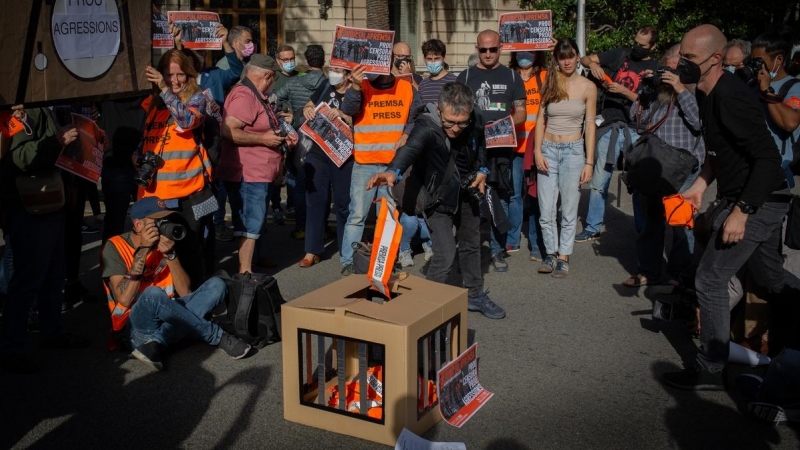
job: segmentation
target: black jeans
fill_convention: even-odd
[[[133,167],[123,168],[108,167],[103,169],[102,174],[101,185],[104,195],[104,202],[106,211],[103,226],[102,242],[105,242],[112,237],[123,233],[127,224],[127,213],[131,200],[135,198],[136,190],[136,186],[133,180],[136,174]]]
[[[427,274],[427,280],[442,283],[446,283],[454,264],[456,253],[458,251],[459,263],[463,278],[463,286],[469,290],[469,297],[477,297],[483,293],[483,276],[481,266],[481,255],[480,214],[477,208],[467,201],[462,201],[456,214],[450,215],[434,211],[427,219],[431,235],[433,255]],[[456,237],[452,236],[454,224],[456,228]],[[458,248],[456,248],[456,238],[458,243]]]
[[[713,223],[709,243],[700,261],[695,282],[701,315],[701,327],[700,346],[696,359],[699,368],[712,372],[717,372],[723,369],[727,362],[729,354],[730,326],[730,310],[728,288],[729,281],[746,263],[756,283],[768,289],[771,295],[793,291],[800,296],[800,279],[783,269],[783,263],[781,242],[782,222],[789,208],[789,203],[763,203],[756,213],[749,216],[746,223],[744,239],[734,245],[722,245],[721,240],[721,230],[725,220],[731,212],[732,205],[722,212]]]
[[[340,253],[343,240],[344,227],[349,214],[351,178],[353,163],[352,157],[339,168],[326,156],[315,153],[309,153],[306,157],[304,166],[306,182],[305,186],[306,210],[306,223],[305,252],[320,256],[324,251],[324,244],[323,239],[332,198],[337,222],[337,241]]]

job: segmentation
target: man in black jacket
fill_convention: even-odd
[[[461,188],[461,180],[474,175],[470,189],[476,189],[483,195],[488,171],[485,166],[486,152],[483,131],[484,125],[482,117],[473,110],[474,96],[471,89],[460,83],[447,83],[440,93],[437,109],[431,105],[418,119],[406,143],[398,149],[386,171],[374,175],[367,185],[367,189],[386,184],[392,186],[401,179],[405,170],[413,164],[418,168],[422,168],[423,185],[432,198],[432,203],[425,209],[432,238],[434,255],[427,273],[427,280],[445,283],[452,269],[457,248],[464,286],[469,290],[469,311],[481,311],[487,318],[498,319],[505,317],[505,311],[489,299],[483,288],[483,276],[480,254],[480,217],[479,206],[474,197]],[[458,248],[452,235],[455,224]]]

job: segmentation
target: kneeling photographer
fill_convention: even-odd
[[[427,274],[427,280],[445,283],[452,269],[457,250],[464,285],[469,291],[469,311],[479,311],[489,318],[498,319],[505,317],[505,311],[489,299],[484,291],[480,252],[481,246],[479,201],[483,196],[488,171],[485,166],[486,154],[483,117],[473,110],[474,96],[470,88],[460,83],[447,83],[439,95],[438,108],[430,103],[417,120],[406,144],[399,148],[385,172],[378,173],[371,178],[366,188],[384,185],[393,186],[412,164],[422,169],[421,173],[411,173],[410,177],[421,177],[421,195],[431,197],[424,207],[433,242],[433,255]],[[457,246],[453,234],[454,225],[456,229]]]
[[[636,287],[659,281],[661,277],[666,224],[663,197],[684,191],[693,184],[705,159],[705,150],[702,138],[698,104],[693,91],[695,87],[683,85],[679,72],[679,45],[667,50],[662,62],[663,66],[650,76],[643,78],[645,88],[636,101],[632,104],[630,114],[645,131],[628,156],[628,163],[632,162],[626,174],[626,181],[640,197],[645,219],[645,225],[636,242],[638,272],[623,282],[623,286]],[[668,253],[667,275],[670,284],[680,285],[682,272],[690,266],[694,249],[694,237],[692,231],[683,227],[672,227],[672,248]],[[646,152],[655,150],[659,154],[657,158],[650,157]]]
[[[119,343],[133,350],[133,356],[159,370],[163,368],[162,353],[170,345],[188,336],[199,337],[211,345],[218,346],[236,360],[247,355],[250,346],[236,337],[226,333],[217,325],[203,318],[215,307],[224,301],[227,290],[225,282],[218,278],[211,278],[194,291],[190,289],[189,277],[175,251],[175,244],[187,235],[183,225],[173,222],[176,213],[167,209],[164,202],[157,197],[148,197],[134,202],[130,214],[133,224],[132,231],[110,238],[103,250],[102,258],[103,264],[102,275],[107,296],[114,336],[112,349]]]

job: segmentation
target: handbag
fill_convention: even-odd
[[[625,172],[622,178],[628,186],[646,195],[662,197],[677,193],[690,174],[698,169],[698,161],[691,151],[670,145],[654,133],[661,127],[670,114],[675,104],[670,103],[667,113],[658,123],[646,130],[636,142],[626,156],[625,161]]]
[[[26,211],[31,214],[48,214],[62,209],[65,203],[65,187],[59,170],[53,170],[40,172],[24,173],[17,175],[15,180],[22,204]]]

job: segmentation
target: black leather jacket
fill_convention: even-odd
[[[442,128],[438,110],[433,104],[429,104],[416,120],[415,125],[407,140],[406,144],[398,149],[387,170],[402,174],[413,164],[413,172],[421,170],[424,185],[436,204],[435,211],[450,214],[458,211],[461,177],[467,174],[454,170],[452,175],[448,180],[444,179],[450,159],[450,151],[454,152],[453,156],[456,160],[458,152],[466,155],[469,172],[473,172],[486,165],[486,153],[484,131],[484,121],[479,111],[473,111],[470,124],[456,139],[449,139]],[[439,189],[442,183],[446,183],[445,187]]]

